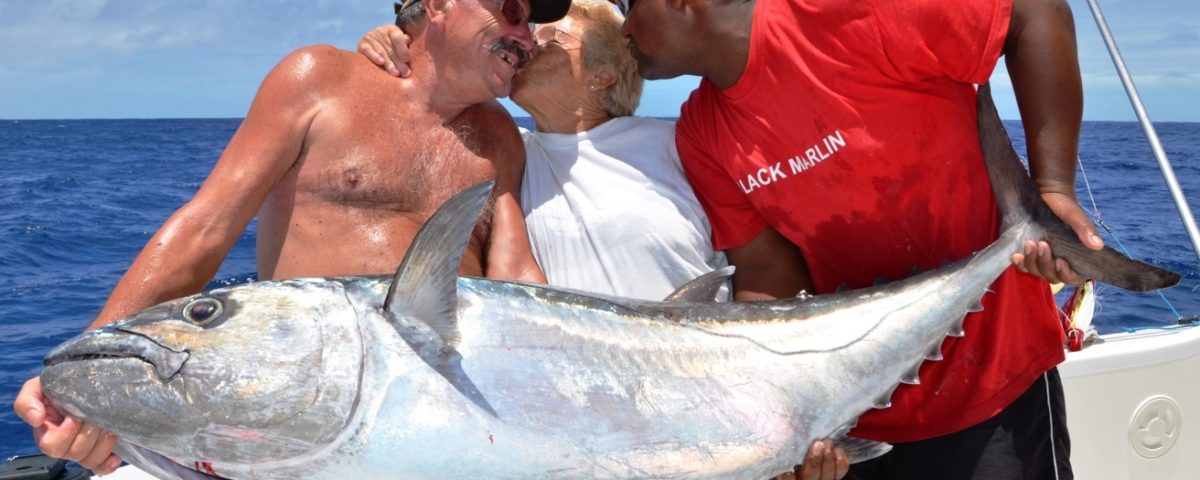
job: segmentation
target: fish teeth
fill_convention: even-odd
[[[904,375],[901,379],[901,383],[912,385],[919,385],[920,381],[918,371],[919,366]]]
[[[934,361],[939,361],[943,360],[943,356],[941,350],[941,344],[935,346],[923,357],[927,360]]]

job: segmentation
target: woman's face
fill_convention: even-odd
[[[585,70],[582,60],[583,39],[586,32],[586,23],[568,16],[557,22],[537,25],[533,32],[535,46],[533,59],[516,74],[511,100],[528,110],[558,99],[581,98],[590,94],[585,80]]]

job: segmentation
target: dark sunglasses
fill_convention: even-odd
[[[508,23],[514,26],[527,22],[530,16],[530,12],[525,4],[522,4],[520,0],[501,0],[500,10],[501,14]],[[404,3],[394,3],[394,11],[397,15],[403,10],[418,2],[420,0],[404,0]]]

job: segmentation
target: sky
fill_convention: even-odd
[[[243,117],[261,80],[273,65],[295,48],[320,42],[351,50],[366,30],[393,20],[390,0],[213,0],[197,1],[137,0],[0,0],[0,119],[184,118]],[[1098,0],[1153,121],[1200,121],[1200,0]],[[1135,116],[1085,0],[1070,0],[1076,19],[1080,58],[1085,90],[1085,120],[1135,120]],[[647,83],[638,115],[674,117],[690,91],[699,83],[695,76]],[[1019,118],[1002,61],[992,79],[994,93],[1003,118]],[[505,99],[515,116],[526,115]]]

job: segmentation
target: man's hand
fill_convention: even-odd
[[[56,410],[44,397],[39,377],[26,381],[14,403],[14,412],[32,427],[35,441],[39,448],[46,454],[52,457],[72,460],[97,474],[103,475],[113,473],[121,463],[121,459],[112,453],[117,440],[114,435],[95,426],[66,416]]]
[[[825,439],[814,442],[807,453],[802,465],[796,466],[793,472],[786,473],[779,476],[777,480],[838,480],[847,475],[849,468],[849,459],[843,450],[834,446],[832,440]]]
[[[358,52],[365,56],[378,66],[382,67],[394,76],[406,78],[412,73],[408,64],[410,60],[409,55],[408,44],[411,38],[395,25],[384,25],[367,32],[358,44]]]
[[[1012,262],[1020,271],[1036,275],[1052,283],[1062,283],[1078,285],[1087,280],[1071,269],[1065,260],[1053,257],[1049,244],[1044,241],[1037,242],[1027,241],[1024,246],[1024,251],[1012,254]],[[1098,250],[1103,248],[1104,244],[1096,229],[1074,197],[1060,193],[1043,193],[1042,198],[1055,214],[1074,230],[1081,242],[1089,249]]]

